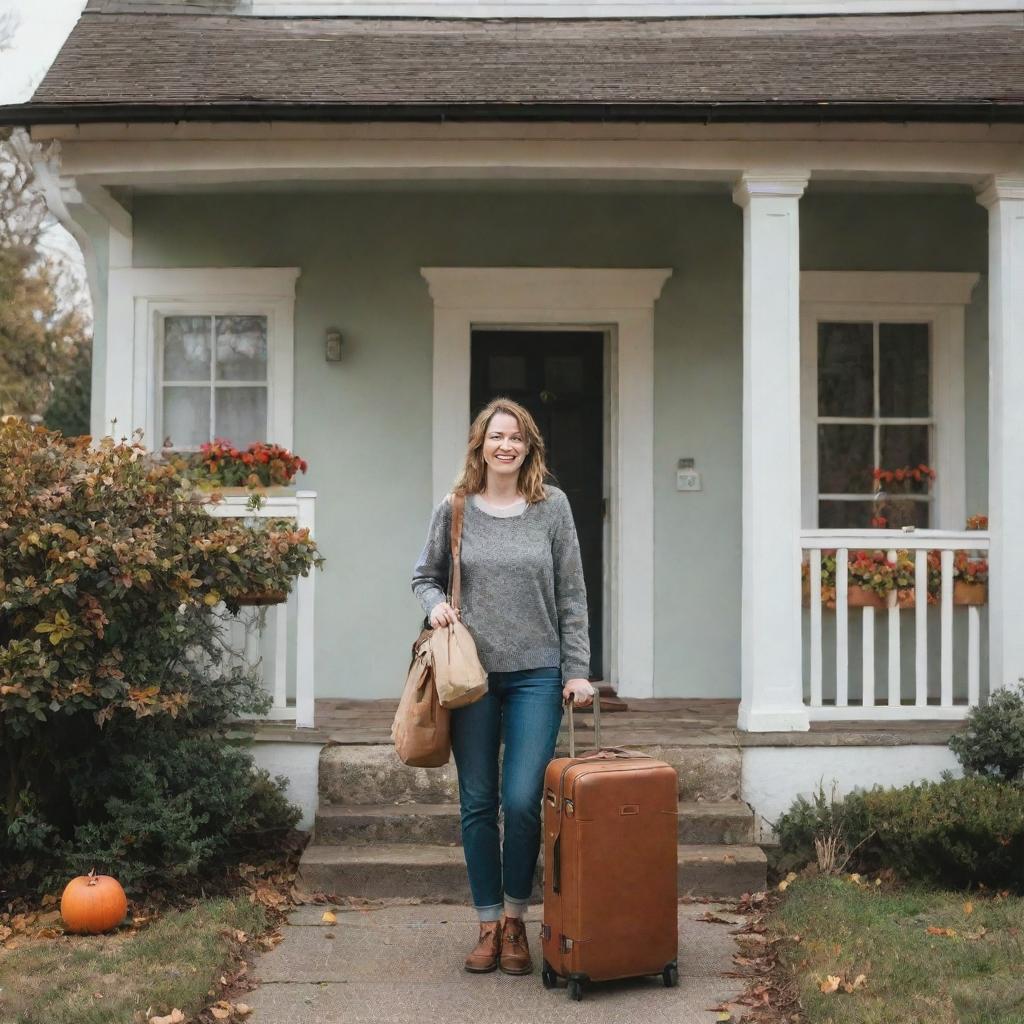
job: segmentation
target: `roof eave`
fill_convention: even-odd
[[[142,104],[136,103],[80,104],[27,103],[0,107],[0,125],[15,126],[98,123],[251,122],[286,121],[296,122],[435,121],[602,121],[606,122],[647,121],[691,123],[756,122],[915,122],[1024,123],[1024,98],[1010,101],[925,102],[847,102],[629,103],[505,103],[333,104],[227,103],[191,104]]]

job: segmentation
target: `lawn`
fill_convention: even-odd
[[[782,965],[794,974],[809,1024],[1024,1024],[1024,899],[1003,895],[982,896],[917,889],[892,891],[844,878],[819,878],[794,881],[769,920],[769,930],[788,939],[779,945]]]
[[[146,1014],[165,1015],[177,1007],[188,1017],[219,999],[220,975],[230,968],[242,938],[265,929],[267,909],[244,896],[206,900],[187,910],[166,912],[141,929],[126,926],[104,936],[25,937],[13,949],[0,947],[0,1023],[5,1024],[128,1024],[146,1019]]]

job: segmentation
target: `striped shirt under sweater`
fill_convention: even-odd
[[[548,484],[544,500],[528,505],[520,515],[501,517],[487,514],[470,498],[466,500],[461,549],[461,620],[474,638],[483,668],[489,672],[507,672],[559,665],[564,679],[588,678],[590,658],[587,601],[579,544],[569,502],[563,490]],[[451,498],[450,494],[433,510],[427,540],[413,573],[412,588],[427,615],[446,598],[450,559]]]

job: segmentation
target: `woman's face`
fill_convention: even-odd
[[[528,449],[524,436],[515,417],[509,414],[500,412],[493,415],[484,434],[483,455],[486,464],[492,472],[503,476],[507,474],[516,475],[524,462]]]

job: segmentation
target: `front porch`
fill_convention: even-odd
[[[163,325],[173,318],[251,315],[267,324],[265,437],[301,451],[317,496],[316,536],[328,560],[303,607],[269,614],[282,642],[258,642],[277,716],[321,735],[321,699],[397,697],[419,615],[407,579],[431,505],[446,490],[461,455],[469,409],[470,347],[474,328],[582,328],[605,339],[603,514],[600,510],[603,677],[626,699],[740,697],[727,734],[817,733],[818,722],[953,720],[1024,672],[1023,591],[1024,490],[1012,440],[1024,435],[1024,353],[1021,129],[1005,125],[624,125],[302,126],[252,124],[221,138],[215,128],[141,126],[58,126],[33,131],[60,144],[36,168],[88,252],[104,357],[97,365],[95,427],[163,437],[170,388],[199,385],[161,376]],[[847,416],[811,404],[816,327],[822,324],[864,326],[879,355],[879,333],[902,325],[925,330],[928,409],[894,414],[877,406]],[[860,483],[826,484],[814,446],[831,429],[875,431],[872,443],[843,449],[861,470],[886,458],[886,431],[900,426],[912,440],[891,449],[938,466],[938,489],[913,533],[869,529],[864,519],[826,520],[823,505],[870,503]],[[936,603],[852,609],[841,570],[832,607],[801,603],[801,565],[806,559],[813,594],[825,555],[845,565],[862,549],[915,559],[915,589]],[[960,551],[989,560],[988,605],[956,605],[954,568]],[[340,362],[326,356],[323,341],[329,325],[344,336]],[[963,531],[966,514],[987,513],[990,531]],[[688,459],[704,481],[681,487]],[[937,585],[928,560],[937,551]]]

